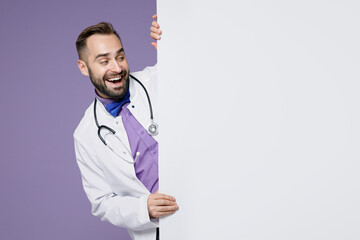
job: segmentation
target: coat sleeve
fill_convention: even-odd
[[[75,148],[77,163],[81,172],[83,187],[88,198],[91,203],[93,215],[98,216],[102,221],[106,221],[118,226],[133,230],[134,231],[143,230],[157,227],[158,223],[157,221],[152,221],[149,216],[147,206],[147,201],[148,195],[144,195],[138,198],[130,196],[119,196],[112,191],[103,174],[101,167],[96,159],[95,155],[89,147],[85,147],[75,139]]]

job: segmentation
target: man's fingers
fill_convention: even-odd
[[[150,214],[152,214],[152,215],[156,212],[166,212],[175,211],[179,209],[178,205],[175,202],[166,200],[153,200],[149,202],[148,207]]]
[[[176,205],[172,205],[170,206],[150,206],[149,210],[153,212],[166,212],[175,211],[179,209],[180,208]]]
[[[158,191],[154,193],[149,195],[149,199],[163,199],[172,201],[176,201],[177,200],[173,197],[172,196],[160,193],[158,193]]]
[[[148,200],[148,209],[150,217],[154,218],[158,218],[164,216],[172,214],[179,209],[179,208],[174,197],[165,194],[159,193],[158,191],[154,193],[149,195]]]
[[[161,198],[149,198],[148,203],[148,205],[159,206],[165,206],[172,205],[176,205],[176,202],[172,200]]]
[[[159,193],[158,191],[154,193],[149,195],[148,200],[148,201],[155,200],[167,200],[171,201],[176,202],[176,199],[174,197],[161,193]]]
[[[159,24],[157,23],[159,22],[153,21],[152,24],[152,26],[156,28],[160,28]]]
[[[157,200],[152,200],[150,204],[150,205],[159,206],[168,206],[175,205],[177,204],[173,201],[161,199]]]
[[[173,201],[175,202],[177,200],[173,197],[165,194],[157,193],[158,194],[154,194],[153,198],[156,199],[163,199]]]
[[[151,26],[150,28],[151,32],[159,34],[162,34],[162,31],[159,29],[155,27]]]
[[[164,216],[172,214],[179,209],[177,205],[172,205],[174,206],[160,206],[162,207],[156,206],[150,206],[149,209],[149,215],[154,218],[158,218]]]
[[[157,14],[155,14],[151,17],[155,20],[153,22],[152,20],[152,25],[150,29],[151,32],[150,33],[151,38],[153,38],[155,40],[160,40],[161,38],[162,31],[159,29],[160,27],[156,20],[157,20]],[[151,43],[153,47],[157,50],[157,43],[151,42],[153,43]],[[157,190],[156,194],[158,192]]]
[[[160,40],[161,38],[162,37],[158,34],[151,32],[150,35],[154,40]]]
[[[157,43],[155,42],[151,42],[151,44],[157,51]]]
[[[159,199],[161,200],[153,200],[151,203],[151,205],[159,206],[163,206],[174,205],[172,204],[176,202],[174,202],[169,200],[165,200]]]
[[[157,207],[159,208],[158,211],[159,212],[170,212],[175,211],[179,209],[177,205],[172,205],[174,206]]]

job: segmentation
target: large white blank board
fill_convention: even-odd
[[[353,0],[326,0],[281,1],[256,0],[252,1],[158,0],[159,23],[164,33],[159,45],[158,60],[160,87],[160,191],[176,196],[180,209],[176,214],[161,220],[161,238],[167,240],[231,239],[248,240],[263,240],[360,239],[360,56],[360,2]]]

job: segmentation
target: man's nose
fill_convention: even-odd
[[[122,71],[122,67],[118,62],[114,60],[115,61],[111,61],[110,68],[111,71],[116,73],[120,73]]]

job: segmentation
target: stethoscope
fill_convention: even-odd
[[[136,156],[134,160],[132,156],[131,152],[121,140],[117,135],[115,130],[105,125],[99,125],[96,112],[97,98],[95,98],[94,105],[94,116],[95,122],[98,128],[98,136],[105,146],[107,146],[117,155],[125,161],[129,163],[134,164],[137,160],[140,154],[138,151],[136,154]],[[148,93],[145,87],[137,78],[130,74],[129,75],[130,77],[134,79],[137,83],[139,83],[144,90],[146,94],[148,101],[150,113],[150,117],[151,123],[149,124],[147,128],[147,132],[152,136],[153,136],[157,135],[159,131],[158,129],[158,125],[154,122],[152,106],[150,98]],[[123,151],[121,154],[116,152],[113,147],[111,147],[101,135],[101,129],[105,129],[109,131],[108,135],[109,134],[111,134],[119,140],[124,147],[126,149],[127,153]],[[132,161],[127,160],[124,156],[127,154],[129,154],[132,159]]]

